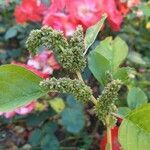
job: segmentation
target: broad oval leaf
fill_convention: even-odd
[[[107,16],[108,15],[104,14],[101,20],[96,23],[95,25],[91,26],[86,30],[85,39],[85,50],[84,54],[86,54],[86,53],[89,48],[94,42],[97,36],[103,25],[105,20],[107,17]]]
[[[91,51],[89,55],[88,54],[88,59],[89,69],[90,69],[94,76],[98,81],[104,85],[107,83],[106,76],[106,72],[109,71],[111,72],[111,65],[109,60],[104,57],[104,56],[99,53],[95,51]]]
[[[6,39],[4,40],[7,40],[16,36],[17,34],[17,30],[15,26],[14,26],[10,28],[9,28],[6,33],[4,38]]]
[[[134,109],[142,105],[147,103],[148,101],[148,99],[145,93],[139,88],[134,87],[132,88],[131,88],[128,94],[127,99],[128,105],[130,109]]]
[[[102,41],[99,44],[95,49],[94,51],[95,51],[102,55],[111,62],[111,66],[113,70],[114,72],[124,60],[127,56],[128,52],[128,47],[126,43],[121,38],[117,37],[113,40],[112,41],[112,37],[108,37],[106,38]]]
[[[11,111],[21,106],[23,106],[36,99],[44,95],[48,91],[43,91],[39,85],[39,84],[42,79],[43,78],[41,78],[32,72],[22,67],[14,65],[2,65],[4,66],[0,66],[0,88],[1,86],[0,93],[0,111],[2,112],[6,112]]]
[[[131,111],[132,112],[128,114],[123,121],[119,129],[119,140],[121,145],[124,150],[149,150],[150,148],[150,104],[146,104],[142,106],[135,110]]]
[[[83,107],[81,103],[75,99],[74,98],[73,96],[68,96],[67,101],[68,107],[65,108],[61,114],[62,119],[62,123],[67,130],[68,131],[71,133],[75,133],[73,134],[79,133],[84,126],[85,122],[84,114],[83,111]]]

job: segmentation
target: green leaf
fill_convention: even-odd
[[[63,99],[59,98],[56,98],[49,101],[49,102],[52,108],[58,113],[62,112],[63,111],[65,107],[65,103],[64,103]]]
[[[139,9],[141,9],[146,17],[150,17],[150,7],[147,5],[139,5]]]
[[[107,17],[107,16],[105,13],[100,21],[99,21],[94,25],[90,27],[86,30],[85,37],[85,50],[84,54],[86,54],[86,53],[89,48],[94,42],[97,36],[103,25],[105,20]]]
[[[144,106],[140,107],[139,108],[132,111],[126,116],[121,125],[119,129],[119,140],[121,145],[124,150],[149,150],[150,146],[150,104],[145,104]]]
[[[17,108],[18,107],[23,106],[36,99],[42,96],[47,93],[47,91],[43,91],[39,85],[40,81],[42,81],[42,78],[41,78],[30,71],[22,67],[14,65],[2,65],[4,66],[0,66],[0,85],[1,89],[0,92],[0,111],[4,112],[11,111]]]
[[[103,84],[103,85],[106,84],[106,72],[109,70],[111,70],[110,61],[107,59],[102,55],[96,51],[91,51],[89,55],[88,56],[88,60],[89,68],[97,80]]]
[[[58,126],[59,125],[54,122],[51,121],[47,123],[42,127],[43,136],[44,135],[46,134],[53,135],[56,130],[57,130]]]
[[[146,63],[143,59],[141,54],[137,52],[133,51],[130,51],[128,57],[129,60],[133,63],[140,65],[145,65]]]
[[[114,69],[118,67],[124,60],[127,56],[128,54],[128,47],[126,43],[121,38],[117,37],[116,37],[113,42],[112,44],[113,52],[113,59],[112,57],[113,67]]]
[[[64,109],[65,110],[61,113],[62,119],[62,123],[67,130],[68,131],[72,133],[79,133],[80,131],[84,126],[85,120],[83,111],[83,107],[82,107],[81,103],[74,99],[74,97],[70,96],[69,96],[67,100],[67,102],[69,107]],[[73,103],[74,105],[74,106],[72,105]]]
[[[54,115],[55,114],[52,109],[50,109],[47,111],[38,112],[28,115],[26,119],[27,126],[30,126],[35,127],[40,125],[41,124],[50,117]]]
[[[29,139],[29,141],[33,147],[34,146],[40,145],[40,144],[42,137],[42,133],[41,129],[35,129],[32,133]]]
[[[114,79],[119,79],[123,82],[127,82],[129,78],[129,74],[133,72],[134,70],[132,68],[128,67],[121,67],[123,68],[118,68],[114,74],[113,75]]]
[[[148,102],[148,99],[144,92],[139,88],[134,87],[131,89],[130,90],[128,94],[127,99],[128,105],[130,109],[134,109]]]
[[[44,137],[43,138],[41,145],[42,149],[43,150],[58,150],[59,148],[59,142],[55,135],[50,134],[52,135],[48,134]]]
[[[118,115],[124,118],[124,117],[128,115],[131,110],[132,109],[130,109],[127,107],[119,107],[118,110]]]
[[[105,40],[101,41],[99,45],[95,48],[95,51],[102,55],[111,62],[111,66],[112,70],[116,70],[123,61],[127,56],[128,52],[128,47],[127,45],[121,38],[117,37],[113,40],[112,41],[112,37],[107,37]]]
[[[17,30],[15,26],[10,28],[9,28],[5,34],[5,38],[4,36],[5,40],[7,40],[16,36],[17,34]]]

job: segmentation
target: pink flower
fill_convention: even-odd
[[[79,23],[82,24],[82,25],[85,29],[94,24],[101,18],[103,11],[101,8],[100,1],[101,0],[68,0],[67,2],[67,6],[66,6],[69,12],[72,17],[76,18],[76,20],[79,20]]]
[[[39,70],[48,77],[53,73],[53,70],[59,70],[61,68],[57,61],[56,60],[54,55],[52,51],[46,50],[44,50],[44,51],[34,57],[29,59],[27,63],[27,65],[35,69]]]
[[[141,0],[128,0],[127,3],[128,7],[131,8],[140,4],[141,2]]]
[[[108,17],[107,19],[110,26],[114,31],[119,31],[121,26],[121,24],[123,20],[123,18],[121,14],[117,9],[116,4],[114,0],[101,0],[102,5],[103,3],[104,12],[107,13]]]
[[[43,21],[43,25],[47,25],[50,26],[55,29],[60,30],[64,32],[66,36],[70,36],[75,30],[78,25],[82,25],[85,30],[92,25],[93,25],[98,21],[99,21],[104,13],[106,13],[108,16],[108,21],[111,27],[114,31],[118,31],[119,30],[123,19],[121,14],[117,9],[116,4],[114,0],[61,0],[53,0],[51,5],[45,16]]]
[[[69,36],[73,34],[76,29],[77,25],[78,25],[76,20],[72,18],[73,17],[69,15],[61,12],[62,11],[57,11],[60,9],[55,8],[57,7],[52,5],[54,4],[52,4],[49,10],[45,16],[43,20],[43,25],[51,26],[53,28],[57,30],[63,31],[67,37],[68,36]],[[53,11],[53,7],[55,7],[54,9]],[[55,9],[56,11],[56,12],[54,11]]]
[[[42,4],[40,0],[22,0],[21,4],[16,6],[14,14],[16,19],[16,22],[22,24],[28,21],[34,21],[32,22],[40,21],[42,20],[42,16],[46,8],[46,6]]]
[[[23,107],[17,108],[16,110],[9,112],[0,112],[0,115],[3,115],[7,118],[11,118],[18,114],[21,115],[25,115],[31,113],[29,112],[33,112],[32,111],[35,107],[36,102],[34,101],[32,102],[27,105]]]
[[[15,110],[16,114],[25,115],[31,112],[33,112],[31,111],[35,108],[36,102],[34,101],[32,102],[27,105],[23,107],[18,108]]]

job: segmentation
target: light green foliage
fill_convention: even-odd
[[[97,80],[104,85],[107,83],[106,73],[109,69],[110,71],[110,64],[109,60],[108,60],[103,56],[98,53],[99,52],[92,51],[89,55],[88,57],[89,67],[91,71]]]
[[[128,113],[132,110],[130,108],[126,107],[119,107],[118,110],[118,112],[117,112],[119,116],[121,116],[123,118],[128,115]]]
[[[142,105],[147,103],[148,101],[148,99],[144,92],[139,88],[134,87],[132,88],[131,88],[128,94],[127,99],[128,105],[130,109],[134,109]]]
[[[104,85],[107,83],[106,72],[108,71],[113,74],[113,77],[117,76],[118,73],[122,75],[123,76],[119,78],[123,80],[123,81],[126,80],[128,73],[129,68],[123,69],[118,71],[120,65],[124,60],[126,57],[128,53],[128,47],[124,41],[121,38],[117,37],[113,40],[112,41],[112,37],[109,37],[102,41],[101,41],[99,45],[90,53],[88,57],[89,67],[96,79]],[[126,75],[124,74],[125,72],[126,74]]]
[[[146,104],[132,111],[126,116],[121,125],[119,129],[119,140],[121,144],[123,149],[126,150],[149,150],[150,146],[150,104]]]
[[[146,65],[146,63],[142,57],[143,56],[139,53],[134,51],[130,51],[128,57],[129,61],[138,65]]]
[[[52,108],[58,113],[62,112],[63,111],[65,107],[65,103],[64,103],[63,99],[59,98],[55,98],[51,100],[50,99],[49,103]]]
[[[40,85],[40,86],[46,90],[50,91],[51,92],[68,93],[73,94],[76,98],[84,103],[87,103],[88,102],[90,98],[92,93],[90,87],[89,87],[86,85],[81,81],[76,79],[72,80],[68,78],[63,78],[57,79],[53,77],[54,78],[48,79],[47,79],[41,82]]]
[[[17,30],[16,26],[12,26],[14,27],[9,28],[5,34],[5,38],[4,36],[5,40],[7,40],[16,36],[17,34]]]
[[[96,23],[95,25],[91,26],[86,30],[84,44],[85,42],[85,50],[84,54],[86,54],[86,53],[89,48],[94,42],[99,32],[103,26],[104,24],[105,19],[106,21],[107,16],[108,15],[104,14],[101,20]]]
[[[119,80],[114,80],[109,83],[107,85],[104,89],[101,95],[98,97],[96,106],[95,107],[96,115],[98,116],[99,120],[102,120],[105,125],[106,123],[106,116],[111,115],[112,112],[117,112],[117,109],[115,105],[115,102],[117,98],[119,89],[120,89],[121,85],[121,81]]]
[[[81,103],[75,99],[74,98],[73,96],[68,96],[67,101],[68,108],[67,106],[61,114],[62,118],[62,123],[67,130],[68,131],[72,133],[76,133],[80,132],[80,130],[84,127],[85,121],[83,110],[83,107]]]
[[[57,138],[54,134],[54,132],[55,132],[57,128],[57,124],[53,122],[49,122],[45,124],[44,124],[42,128],[43,129],[35,129],[32,133],[30,137],[29,141],[32,146],[32,148],[36,148],[35,149],[40,147],[40,149],[45,150],[50,150],[48,149],[54,150],[58,150],[59,148],[59,142]]]
[[[0,88],[1,86],[0,95],[0,111],[5,112],[13,110],[18,107],[23,106],[36,99],[44,95],[47,91],[43,91],[39,85],[39,82],[43,80],[41,78],[30,71],[22,67],[14,65],[4,65],[0,67]]]

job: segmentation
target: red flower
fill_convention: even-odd
[[[120,0],[115,0],[116,2],[117,7],[120,12],[124,15],[126,16],[129,12],[131,8],[139,4],[140,2],[140,0],[130,0],[123,2]]]
[[[29,21],[34,21],[32,22],[40,21],[42,20],[42,16],[44,12],[44,11],[46,8],[46,6],[42,4],[39,0],[22,0],[21,4],[16,6],[14,14],[16,19],[16,22],[21,24],[26,22]]]
[[[121,150],[121,147],[118,141],[118,127],[116,126],[111,129],[112,139],[112,149],[115,150]],[[107,135],[106,133],[100,142],[100,150],[105,150],[107,142]]]
[[[67,2],[67,6],[66,6],[71,16],[75,18],[75,19],[80,21],[78,22],[83,25],[82,26],[86,29],[90,26],[94,24],[101,18],[103,11],[101,7],[100,0],[68,0]]]
[[[105,11],[106,14],[107,12],[108,17],[107,19],[111,28],[115,31],[119,31],[121,26],[121,24],[123,20],[123,18],[121,14],[117,9],[116,4],[114,0],[101,0],[101,1],[103,5],[103,7]]]
[[[66,0],[53,0],[51,5],[48,11],[46,16],[44,17],[43,24],[46,25],[50,26],[53,28],[60,30],[64,32],[66,36],[71,35],[75,30],[78,25],[82,25],[85,30],[92,25],[93,25],[98,21],[99,21],[103,14],[106,13],[108,16],[108,21],[110,25],[113,30],[118,31],[122,22],[122,17],[121,13],[117,10],[115,1],[113,0]]]
[[[63,13],[59,12],[51,12],[51,9],[44,18],[43,23],[43,25],[51,26],[53,28],[64,32],[65,35],[68,36],[72,35],[76,29],[77,23],[78,22],[74,21],[70,15],[67,15]]]

